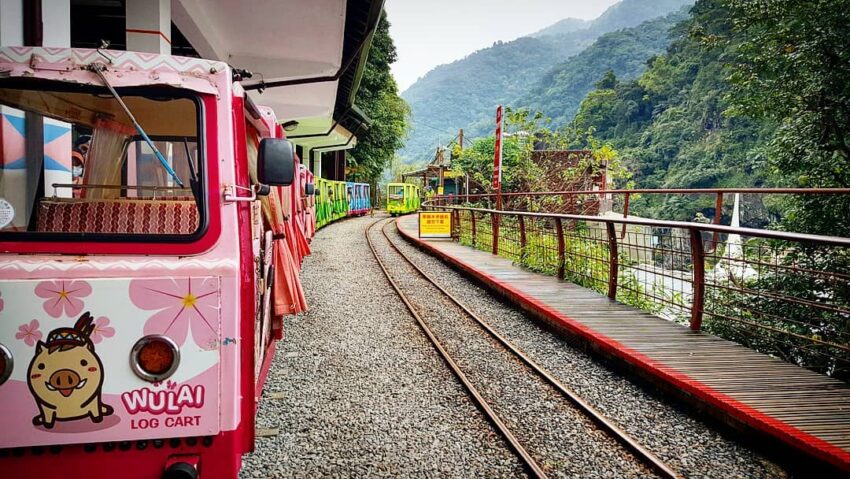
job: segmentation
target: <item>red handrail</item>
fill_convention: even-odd
[[[555,196],[600,195],[664,194],[733,194],[737,193],[742,194],[827,195],[850,194],[850,188],[712,188],[706,189],[623,189],[601,190],[567,191],[519,192],[502,192],[503,197]],[[433,196],[431,200],[469,198],[483,198],[496,197],[496,193],[476,193],[474,194]]]
[[[690,222],[623,217],[499,210],[466,206],[438,205],[432,199],[422,206],[451,212],[457,223],[458,240],[471,238],[472,246],[507,256],[524,265],[541,267],[562,279],[567,278],[598,290],[613,300],[619,299],[655,311],[663,310],[683,320],[687,312],[691,330],[701,330],[706,315],[711,318],[713,327],[728,327],[741,341],[759,349],[772,340],[788,359],[816,369],[826,367],[812,359],[810,348],[822,348],[812,354],[825,355],[841,367],[834,366],[823,371],[850,379],[850,332],[834,321],[850,315],[850,307],[837,296],[850,288],[850,276],[827,265],[824,270],[799,261],[793,252],[815,252],[815,258],[846,257],[850,252],[850,238]],[[774,240],[778,243],[742,243],[747,254],[721,256],[708,249],[721,235]],[[830,293],[813,298],[796,290],[768,289],[776,277],[803,279],[819,285],[817,291]],[[777,306],[797,308],[796,316],[783,316],[772,309]],[[621,236],[617,225],[648,228]],[[482,232],[475,219],[490,217],[491,229]],[[545,253],[530,255],[553,247],[557,243],[557,259],[555,263]],[[757,283],[744,282],[743,272],[749,268],[753,275],[746,279]],[[807,343],[798,354],[793,341]],[[660,292],[654,288],[660,279],[666,284]],[[600,225],[588,232],[583,225]],[[501,235],[492,226],[497,224],[504,230]],[[725,274],[718,269],[721,263],[727,265]],[[776,326],[778,320],[787,326]]]
[[[501,211],[492,209],[445,205],[433,205],[426,203],[424,207],[440,209],[473,211],[481,213],[542,218],[557,218],[578,221],[632,225],[665,228],[675,228],[725,234],[738,234],[744,236],[837,246],[850,247],[850,238],[842,237],[769,230],[701,223],[650,219],[631,217],[618,218],[614,217],[551,213],[522,212],[518,211]]]

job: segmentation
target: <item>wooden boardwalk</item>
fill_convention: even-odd
[[[397,222],[402,235],[478,279],[527,310],[589,343],[594,348],[639,370],[642,376],[681,392],[699,404],[713,409],[713,414],[733,420],[736,424],[770,436],[808,455],[850,473],[850,385],[754,351],[729,341],[676,324],[611,300],[606,296],[558,279],[524,270],[506,259],[447,240],[420,240],[417,236],[417,214],[399,218]]]

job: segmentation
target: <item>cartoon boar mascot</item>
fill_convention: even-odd
[[[41,413],[32,419],[35,426],[41,425],[49,429],[54,426],[55,421],[71,421],[88,417],[95,423],[101,422],[104,417],[113,413],[113,408],[101,402],[101,388],[104,380],[102,363],[95,351],[90,335],[94,328],[92,316],[87,311],[76,322],[73,328],[58,328],[50,332],[46,342],[39,341],[28,371],[28,385]]]

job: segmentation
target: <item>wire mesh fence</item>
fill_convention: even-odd
[[[498,254],[530,270],[559,277],[665,319],[685,324],[785,360],[846,381],[850,380],[850,239],[807,235],[702,224],[635,219],[486,210],[464,207],[455,207],[457,237],[462,244]]]

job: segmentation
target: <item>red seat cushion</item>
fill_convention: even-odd
[[[191,234],[197,230],[199,223],[198,209],[194,201],[150,200],[146,199],[134,200],[123,199],[97,200],[44,199],[39,204],[37,227],[38,232],[89,233],[129,234]]]

